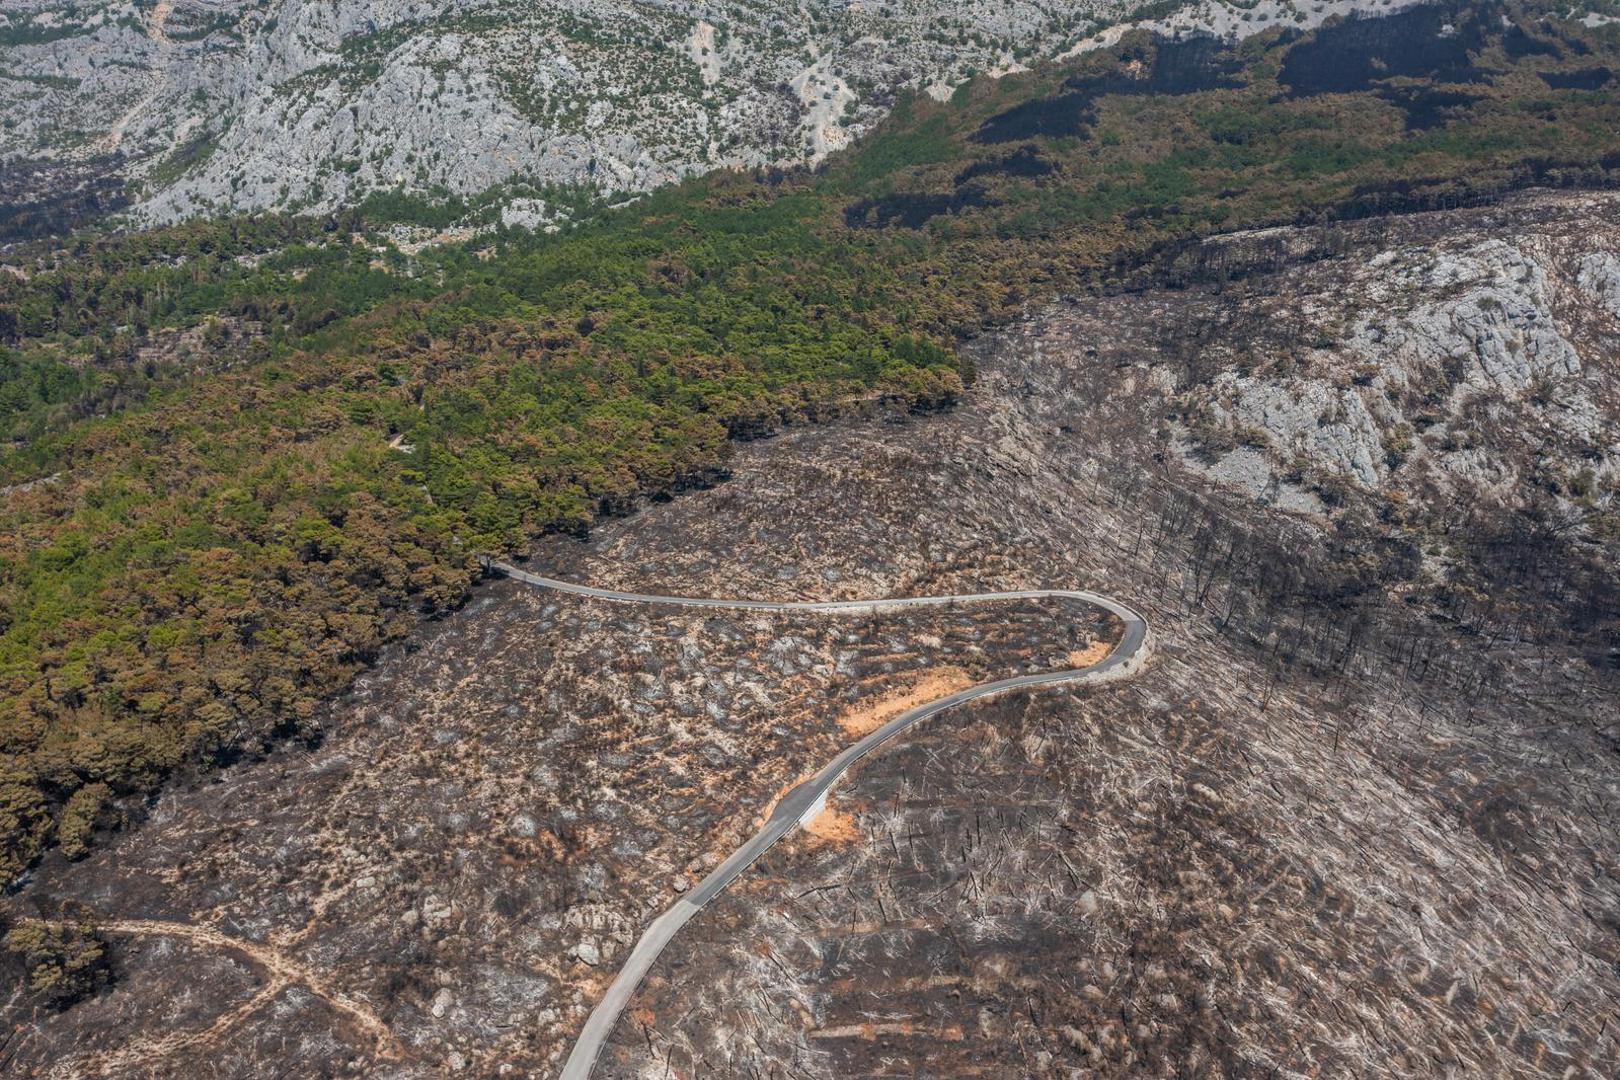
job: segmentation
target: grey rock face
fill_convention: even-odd
[[[1599,304],[1612,315],[1620,319],[1620,259],[1614,252],[1605,250],[1590,253],[1580,260],[1577,279],[1578,286],[1589,298]]]
[[[1219,453],[1202,467],[1234,489],[1288,505],[1277,477],[1289,468],[1367,488],[1401,490],[1424,497],[1507,497],[1530,481],[1556,494],[1584,470],[1597,479],[1620,474],[1620,434],[1605,403],[1620,394],[1609,359],[1620,335],[1620,205],[1609,195],[1581,195],[1562,201],[1569,221],[1539,222],[1495,235],[1461,233],[1438,245],[1384,250],[1301,275],[1276,345],[1294,354],[1231,364],[1183,394],[1189,415],[1209,417],[1213,428],[1241,446]],[[1310,511],[1309,499],[1292,506]]]
[[[0,161],[105,162],[145,185],[137,215],[148,221],[258,208],[329,210],[380,189],[471,194],[511,179],[635,192],[710,169],[820,160],[872,126],[903,90],[924,90],[942,98],[974,71],[1003,72],[1112,41],[1127,7],[1107,0],[902,0],[887,4],[650,0],[164,0],[146,5],[119,0],[5,0],[0,15],[0,108]],[[1166,29],[1205,26],[1236,34],[1258,32],[1284,14],[1272,0],[1241,14],[1220,5],[1193,8],[1151,24]],[[1310,8],[1304,26],[1372,2],[1337,0]],[[510,223],[544,227],[550,219],[530,206],[517,210]]]
[[[1274,447],[1326,462],[1336,471],[1351,475],[1364,484],[1372,485],[1380,479],[1380,437],[1378,427],[1358,394],[1313,380],[1286,385],[1253,378],[1231,378],[1228,391],[1233,394],[1232,417],[1238,425],[1262,430]]]
[[[1581,364],[1575,350],[1555,326],[1551,309],[1553,297],[1547,271],[1530,253],[1502,240],[1491,240],[1396,276],[1396,283],[1406,287],[1450,294],[1443,301],[1422,304],[1393,319],[1362,322],[1351,340],[1352,347],[1369,358],[1393,357],[1402,377],[1416,368],[1431,368],[1453,358],[1464,361],[1463,383],[1478,389],[1497,387],[1509,393],[1523,392],[1538,378],[1580,374]]]

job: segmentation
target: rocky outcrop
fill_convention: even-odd
[[[1338,259],[1295,276],[1286,305],[1279,304],[1266,355],[1232,356],[1233,364],[1197,385],[1184,386],[1185,436],[1215,477],[1256,492],[1290,471],[1365,488],[1446,497],[1465,492],[1490,499],[1539,488],[1563,495],[1620,474],[1620,436],[1610,404],[1620,390],[1609,358],[1620,335],[1620,215],[1612,195],[1579,195],[1562,200],[1566,218],[1526,221],[1500,235],[1468,230],[1434,246],[1393,247]],[[1242,246],[1249,239],[1241,235],[1213,243]]]

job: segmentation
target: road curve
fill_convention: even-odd
[[[780,602],[650,595],[598,588],[535,575],[497,561],[485,560],[485,569],[543,589],[609,601],[729,610],[815,612],[831,614],[881,614],[913,608],[1027,599],[1071,600],[1102,608],[1122,620],[1124,631],[1120,640],[1106,658],[1086,667],[1006,678],[958,691],[903,712],[844,750],[814,776],[794,787],[778,802],[765,826],[647,927],[607,991],[591,1013],[560,1074],[560,1080],[585,1080],[629,999],[675,933],[775,843],[820,811],[830,790],[849,768],[871,751],[922,720],[963,703],[1015,690],[1062,684],[1108,682],[1133,675],[1147,658],[1149,638],[1146,620],[1124,604],[1089,591],[1040,589],[944,596],[821,602]]]

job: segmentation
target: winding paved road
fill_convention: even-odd
[[[777,841],[816,815],[823,808],[829,791],[851,766],[880,745],[923,720],[960,704],[1013,690],[1061,684],[1106,682],[1134,675],[1148,655],[1148,626],[1140,614],[1109,598],[1083,590],[1034,590],[862,601],[780,602],[681,597],[632,593],[581,585],[531,574],[504,563],[486,561],[489,570],[544,589],[610,601],[730,610],[815,612],[833,614],[880,614],[912,608],[1029,599],[1074,600],[1109,611],[1123,622],[1124,633],[1108,656],[1087,667],[1012,677],[961,690],[901,713],[846,749],[812,777],[790,790],[778,803],[765,825],[702,881],[649,924],[605,994],[590,1015],[560,1075],[560,1080],[587,1080],[602,1047],[632,995],[674,934]]]

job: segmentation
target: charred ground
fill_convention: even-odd
[[[1614,475],[1613,313],[1590,270],[1615,241],[1612,200],[1542,196],[1476,212],[1231,238],[1179,260],[1202,265],[1202,283],[1049,309],[972,347],[981,377],[971,404],[939,425],[938,447],[901,450],[879,432],[844,433],[838,452],[884,476],[954,465],[941,517],[918,531],[955,530],[1039,577],[1062,573],[1102,583],[1145,607],[1160,643],[1156,666],[1137,682],[1102,695],[1049,694],[981,706],[865,767],[832,808],[850,816],[842,836],[777,850],[670,950],[620,1029],[606,1076],[1056,1075],[1607,1076],[1620,1060],[1612,1028],[1620,903],[1616,888],[1613,542],[1609,480],[1573,491],[1552,477],[1589,468]],[[1422,434],[1378,462],[1374,483],[1335,482],[1354,467],[1332,452],[1349,398],[1372,388],[1386,400],[1373,423],[1399,429],[1408,408],[1429,417]],[[1520,385],[1493,361],[1490,333],[1446,346],[1447,367],[1424,374],[1424,334],[1465,334],[1482,298],[1510,355],[1560,366]],[[803,433],[771,457],[770,483],[815,507],[823,434]],[[855,504],[809,510],[821,551],[845,546],[836,526],[896,498],[877,478]],[[717,521],[751,517],[753,477],[744,470],[712,500]],[[1232,371],[1271,393],[1273,427],[1247,425]],[[1355,308],[1382,332],[1383,370],[1358,366]],[[1513,252],[1526,260],[1518,273],[1471,277],[1458,268]],[[1594,417],[1588,444],[1557,426],[1576,413]],[[1323,407],[1295,432],[1281,418],[1312,400]],[[1529,308],[1479,288],[1535,291]],[[1311,365],[1337,388],[1317,399],[1308,385]],[[1528,326],[1572,344],[1568,359]]]
[[[1616,310],[1608,261],[1620,248],[1612,197],[1534,195],[1467,212],[1243,236],[1165,254],[1133,293],[1049,307],[968,345],[979,381],[948,416],[844,423],[745,446],[727,481],[538,552],[544,570],[596,583],[712,595],[828,598],[1079,583],[1129,600],[1154,624],[1157,665],[1122,688],[1002,699],[944,717],[856,772],[816,834],[777,850],[681,935],[619,1028],[604,1075],[1611,1075],[1620,1059],[1613,1030],[1620,907],[1612,628]],[[325,722],[326,741],[161,799],[145,821],[81,864],[51,856],[9,903],[13,917],[90,904],[111,944],[115,983],[64,1013],[11,1001],[3,1062],[18,1075],[260,1074],[267,1059],[315,1071],[398,1076],[547,1071],[640,926],[740,837],[771,798],[915,684],[1055,665],[1108,630],[1048,609],[987,610],[866,623],[704,618],[549,598],[505,581],[392,656]]]

